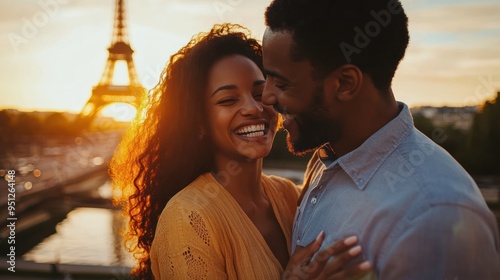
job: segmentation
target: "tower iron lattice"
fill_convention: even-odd
[[[79,115],[77,120],[84,125],[89,125],[99,111],[104,107],[110,104],[119,102],[126,103],[138,108],[146,94],[146,90],[141,84],[138,78],[132,55],[134,51],[131,47],[129,42],[126,25],[124,0],[116,0],[114,24],[111,46],[108,49],[108,58],[102,75],[98,84],[93,87],[92,94],[90,98]],[[126,62],[128,74],[128,84],[124,85],[119,85],[113,84],[113,80],[115,69],[115,64],[120,61]]]

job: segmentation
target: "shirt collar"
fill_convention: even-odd
[[[318,156],[323,163],[327,166],[328,166],[332,163],[337,160],[337,157],[335,153],[331,147],[329,143],[327,143],[323,145],[318,149]]]
[[[340,165],[361,191],[365,188],[367,183],[385,160],[412,130],[414,126],[412,117],[408,107],[405,103],[398,102],[399,108],[401,108],[400,114],[372,135],[360,146],[342,157],[337,159],[329,144],[323,145],[318,151],[320,159],[328,169],[333,168],[336,164]]]

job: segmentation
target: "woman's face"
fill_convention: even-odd
[[[207,98],[208,130],[206,132],[214,144],[215,160],[224,159],[231,160],[254,159],[262,158],[270,152],[277,127],[277,114],[271,106],[264,105],[261,100],[265,79],[261,71],[256,64],[246,57],[241,55],[232,55],[223,58],[214,64],[209,72]]]

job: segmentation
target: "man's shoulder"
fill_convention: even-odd
[[[428,206],[446,204],[484,209],[486,205],[477,185],[472,178],[467,172],[448,152],[417,130],[415,129],[395,150],[395,151],[387,160],[387,162],[380,171],[385,179],[392,185],[392,191],[402,192],[406,191],[415,197],[411,199],[421,206],[423,204]]]
[[[399,153],[410,156],[414,159],[411,160],[423,160],[427,158],[438,157],[449,160],[454,161],[452,162],[457,163],[451,155],[444,149],[434,141],[414,127],[410,133],[399,143],[396,149]]]
[[[389,158],[388,164],[398,166],[398,169],[407,169],[406,177],[414,177],[420,182],[425,182],[433,184],[448,184],[460,182],[475,187],[476,185],[466,170],[442,147],[416,129],[414,129],[405,140],[398,145],[393,156]]]

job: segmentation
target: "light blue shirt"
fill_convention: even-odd
[[[337,240],[356,234],[362,246],[362,258],[370,261],[374,265],[375,275],[378,279],[413,279],[417,280],[438,279],[442,280],[489,279],[500,280],[500,249],[497,223],[494,216],[487,206],[476,184],[463,168],[444,150],[416,129],[408,108],[405,104],[399,103],[401,111],[399,115],[365,141],[361,146],[337,159],[327,144],[317,150],[309,163],[304,182],[307,189],[296,214],[293,235],[292,251],[297,245],[306,246],[323,230],[327,233],[322,248]]]

